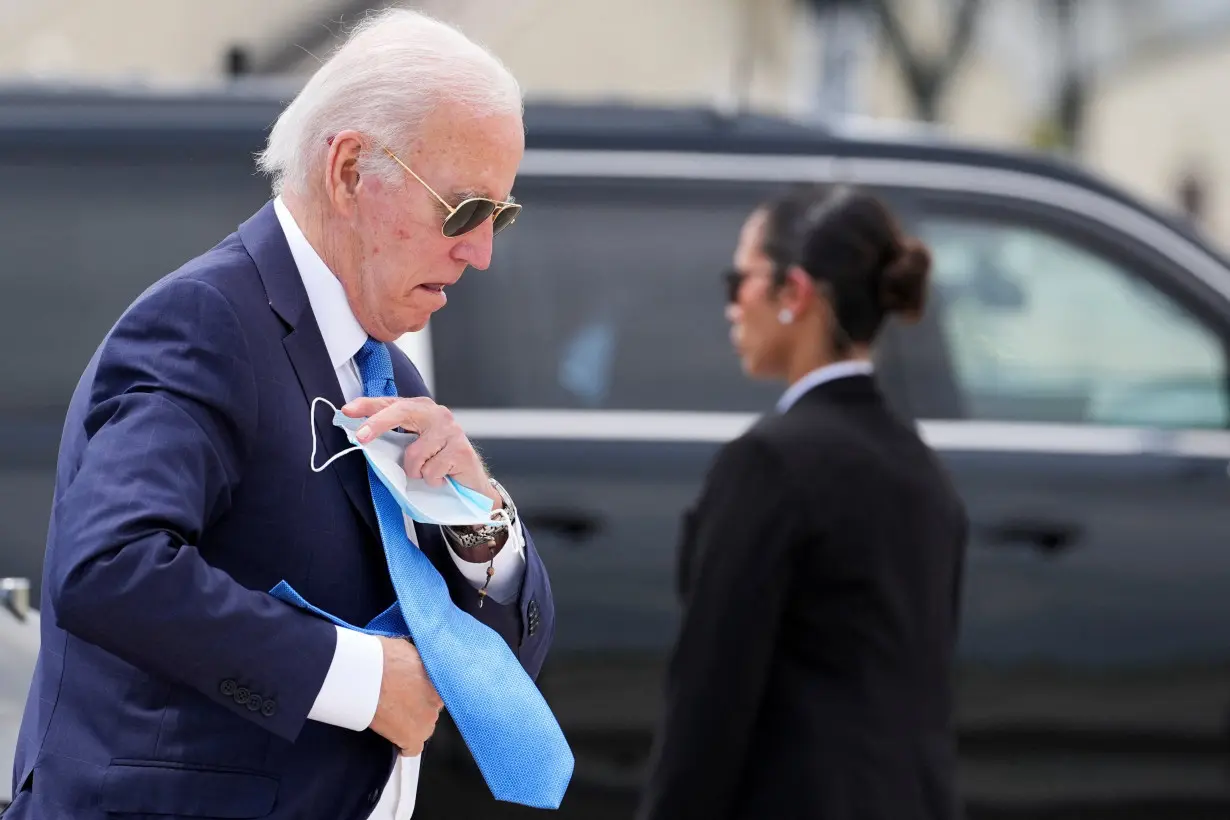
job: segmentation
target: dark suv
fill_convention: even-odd
[[[720,281],[742,220],[753,205],[784,183],[803,180],[858,183],[878,190],[935,252],[934,288],[923,324],[890,328],[876,354],[884,390],[944,458],[968,504],[973,525],[958,672],[963,791],[973,817],[1228,817],[1230,805],[1230,266],[1195,233],[1079,170],[1047,159],[958,146],[928,135],[886,134],[700,111],[529,105],[528,149],[514,192],[526,208],[515,229],[501,235],[493,268],[467,274],[428,330],[402,340],[445,405],[452,407],[517,501],[551,571],[559,628],[541,684],[577,753],[576,777],[560,816],[590,820],[630,817],[657,713],[662,667],[677,624],[674,580],[676,527],[716,448],[772,405],[781,387],[746,382],[727,344]],[[250,160],[279,109],[279,95],[257,91],[169,97],[27,91],[0,94],[0,336],[5,346],[0,403],[0,575],[31,578],[35,605],[60,426],[73,384],[105,330],[142,288],[222,237],[268,198]],[[536,817],[492,802],[457,738],[445,728],[433,746],[418,805],[425,817]],[[11,745],[16,727],[0,724],[0,746]],[[4,701],[0,721],[21,710]]]

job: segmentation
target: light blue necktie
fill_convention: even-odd
[[[392,637],[412,637],[428,674],[496,799],[539,808],[558,809],[573,772],[574,758],[559,725],[532,679],[499,634],[453,604],[445,581],[428,558],[408,538],[401,508],[368,464],[369,482],[397,602],[360,631]],[[367,397],[397,396],[390,355],[385,345],[369,338],[355,358]],[[346,628],[357,629],[309,604],[284,581],[271,591],[275,596],[316,613]]]

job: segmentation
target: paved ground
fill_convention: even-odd
[[[33,611],[24,623],[17,621],[8,610],[0,607],[0,805],[9,798],[12,764],[17,735],[37,655],[39,626],[38,613]]]

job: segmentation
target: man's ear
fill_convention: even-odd
[[[362,137],[357,131],[342,131],[330,140],[325,165],[325,185],[329,200],[334,209],[346,215],[351,215],[355,206],[355,201],[362,182],[359,170],[359,160],[366,146]]]

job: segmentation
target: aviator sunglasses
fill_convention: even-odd
[[[493,235],[497,234],[514,223],[522,206],[514,201],[498,201],[482,197],[470,197],[453,207],[407,165],[386,147],[385,152],[428,191],[449,212],[442,225],[442,232],[445,237],[453,238],[467,233],[478,227],[489,218],[493,218]]]

